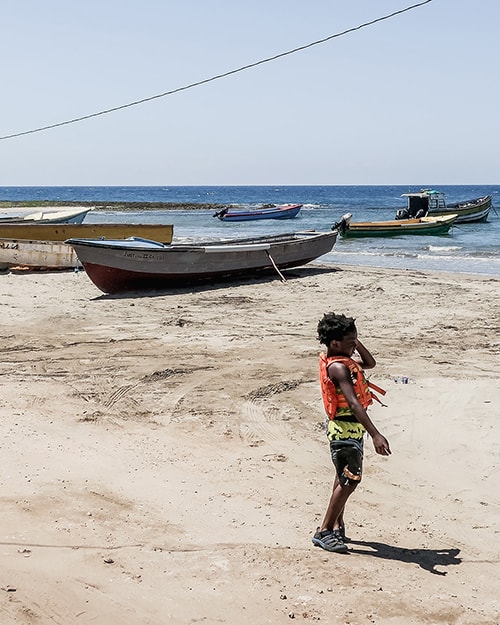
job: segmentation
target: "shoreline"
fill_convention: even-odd
[[[309,269],[334,273],[344,271],[355,272],[388,274],[394,278],[398,276],[405,279],[412,275],[420,277],[433,277],[437,279],[457,280],[462,277],[479,281],[500,282],[500,276],[495,274],[422,268],[397,268],[338,262],[334,260],[325,263],[320,259],[296,268],[282,270],[285,277],[294,275],[303,271],[307,273]],[[132,297],[151,297],[179,293],[189,290],[221,289],[230,288],[236,284],[258,285],[261,281],[268,281],[276,277],[271,270],[268,274],[236,278],[225,278],[219,281],[210,280],[197,282],[181,287],[172,287],[168,289],[155,291],[155,290],[133,293]],[[36,268],[7,268],[0,268],[0,275],[11,273],[15,275],[45,275],[70,274],[75,272],[75,268],[66,268],[56,269],[40,267]],[[120,295],[105,294],[99,291],[103,297],[121,297]],[[85,269],[80,266],[77,272],[86,275]],[[128,297],[125,293],[123,297]]]
[[[0,200],[0,209],[17,208],[22,208],[29,209],[34,208],[59,207],[57,208],[78,206],[87,207],[95,207],[95,209],[124,211],[149,210],[219,210],[219,209],[234,206],[231,204],[207,203],[183,202],[185,203],[171,202],[134,202],[112,201],[61,201],[45,200],[23,201],[14,201]]]
[[[498,403],[500,293],[490,276],[313,264],[289,271],[286,284],[273,277],[126,296],[103,296],[83,272],[2,274],[0,412],[5,436],[0,464],[3,504],[2,552],[4,559],[0,598],[6,620],[23,625],[55,622],[186,625],[193,622],[242,623],[330,622],[333,611],[338,622],[360,625],[369,622],[414,625],[429,621],[494,625],[498,616],[497,581],[499,551],[496,545],[499,453],[495,435]],[[349,503],[346,521],[351,542],[348,555],[330,554],[312,545],[311,537],[322,517],[333,478],[317,376],[316,321],[329,309],[356,317],[360,337],[378,361],[370,379],[387,390],[386,407],[374,405],[370,415],[392,445],[391,458],[378,457],[367,439],[364,479]]]
[[[403,268],[391,267],[363,264],[356,264],[333,261],[326,263],[321,263],[328,267],[349,268],[355,270],[362,271],[371,269],[392,272],[399,272],[404,275],[408,272],[414,272],[424,274],[441,274],[445,277],[470,276],[478,279],[482,278],[500,281],[500,273],[494,273],[467,271],[456,271],[430,268],[408,267]]]

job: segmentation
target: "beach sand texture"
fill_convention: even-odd
[[[500,280],[489,277],[313,265],[289,272],[286,284],[273,277],[141,296],[102,296],[83,272],[0,274],[2,351],[0,384],[2,520],[1,527],[0,624],[43,625],[142,625],[312,623],[415,625],[420,624],[492,625],[500,622],[499,437],[496,430],[500,400]],[[392,444],[392,457],[377,456],[367,440],[364,480],[349,502],[346,518],[350,549],[347,555],[331,554],[311,545],[311,537],[322,518],[334,476],[323,426],[324,416],[317,377],[316,321],[329,309],[356,317],[360,336],[378,360],[370,378],[387,390],[386,407],[375,405],[370,415]]]

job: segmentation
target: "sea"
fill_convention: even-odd
[[[419,191],[424,185],[406,186],[283,186],[118,186],[0,187],[0,201],[52,201],[73,203],[94,202],[146,203],[144,207],[124,210],[95,209],[88,214],[86,222],[168,223],[174,225],[174,240],[211,240],[308,230],[328,231],[345,213],[351,213],[353,221],[393,220],[397,210],[407,205],[403,193]],[[493,206],[487,222],[455,225],[447,235],[435,236],[410,235],[385,238],[338,239],[332,251],[319,259],[322,263],[336,265],[346,264],[350,265],[411,270],[444,271],[500,277],[500,185],[426,185],[444,192],[448,202],[462,201],[492,194]],[[229,205],[248,208],[268,204],[280,204],[301,203],[304,207],[294,220],[265,220],[230,223],[225,223],[214,217],[214,205]],[[194,204],[196,209],[157,209],[152,202],[180,204]]]

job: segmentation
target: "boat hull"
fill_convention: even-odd
[[[16,216],[10,215],[2,216],[0,213],[0,224],[15,223],[35,223],[58,224],[64,223],[81,224],[92,208],[76,208],[78,209],[52,210],[44,210],[29,214]]]
[[[161,224],[123,224],[119,223],[99,224],[55,224],[25,223],[7,224],[0,222],[0,239],[23,239],[37,241],[64,241],[70,238],[97,238],[116,239],[137,236],[166,243],[171,243],[173,236],[173,226]]]
[[[329,252],[335,244],[337,231],[321,233],[310,232],[219,242],[209,242],[201,244],[179,244],[161,247],[127,241],[111,242],[73,239],[68,241],[74,248],[89,277],[99,289],[106,293],[114,293],[174,287],[202,281],[218,280],[229,277],[248,276],[263,272],[274,271],[304,265]]]
[[[73,248],[61,242],[49,241],[38,241],[7,239],[0,239],[0,269],[4,270],[15,267],[33,269],[68,269],[82,267]]]
[[[408,235],[440,235],[447,234],[452,226],[456,221],[457,217],[453,215],[430,217],[414,219],[374,222],[361,222],[349,223],[345,229],[340,229],[341,236],[345,238],[364,237],[386,237]]]
[[[436,210],[430,209],[428,215],[431,216],[445,216],[451,214],[457,214],[457,218],[456,223],[464,223],[483,222],[487,221],[492,205],[492,198],[490,195],[467,202],[448,204],[446,210]]]
[[[65,269],[81,267],[74,250],[70,245],[63,243],[67,239],[73,237],[93,237],[101,239],[108,239],[125,238],[129,236],[140,236],[144,238],[153,238],[164,243],[170,243],[173,235],[173,226],[156,224],[50,224],[0,224],[0,269],[5,269],[13,267],[21,267],[31,269]]]
[[[266,208],[247,211],[221,211],[217,215],[221,221],[227,222],[250,221],[265,219],[291,219],[296,217],[299,213],[303,205],[284,205],[272,208]]]
[[[424,189],[419,192],[413,192],[402,194],[402,197],[406,197],[408,204],[406,208],[398,210],[396,214],[396,220],[418,217],[424,215],[431,217],[440,216],[445,216],[453,214],[457,215],[456,223],[486,222],[492,205],[492,196],[488,195],[469,200],[448,204],[444,193],[433,189]]]

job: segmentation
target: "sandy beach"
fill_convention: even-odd
[[[0,385],[2,517],[0,591],[0,625],[138,625],[326,623],[404,625],[498,625],[500,610],[499,478],[500,448],[496,428],[500,401],[500,278],[313,265],[289,272],[286,284],[273,277],[136,296],[103,296],[83,272],[0,274],[2,351]],[[369,414],[391,443],[393,455],[378,457],[367,439],[363,482],[350,501],[346,518],[349,554],[332,554],[313,546],[310,540],[324,513],[334,475],[323,427],[324,416],[317,376],[317,321],[329,310],[356,317],[360,337],[378,360],[370,379],[387,390],[386,407],[375,405]]]

